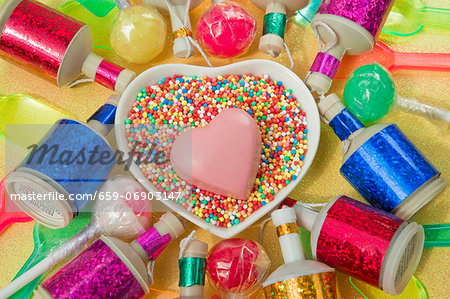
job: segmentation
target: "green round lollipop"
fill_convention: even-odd
[[[344,89],[344,101],[347,109],[359,119],[362,123],[371,123],[377,121],[389,112],[395,101],[396,97],[395,86],[390,75],[386,69],[377,63],[373,63],[362,66],[353,71],[348,80]]]

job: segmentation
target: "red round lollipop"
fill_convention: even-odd
[[[228,239],[220,242],[214,246],[208,254],[206,268],[210,279],[224,296],[235,297],[238,295],[244,296],[249,294],[256,289],[265,277],[268,272],[270,265],[270,261],[268,256],[263,247],[255,241],[243,239]]]
[[[256,22],[252,15],[237,3],[229,1],[220,2],[216,4],[217,1],[213,1],[213,5],[202,15],[197,24],[196,35],[199,43],[208,54],[218,57],[225,58],[235,57],[243,54],[248,50],[256,34]]]

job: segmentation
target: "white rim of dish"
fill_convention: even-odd
[[[297,185],[303,178],[311,165],[318,149],[320,137],[320,120],[317,106],[310,92],[302,80],[292,71],[278,63],[268,60],[259,59],[244,61],[219,67],[208,67],[180,64],[166,64],[153,67],[143,72],[131,82],[121,96],[115,119],[115,132],[118,149],[124,153],[124,160],[128,157],[129,150],[127,144],[124,122],[139,90],[146,86],[154,84],[163,78],[175,75],[200,76],[216,76],[228,74],[251,74],[255,75],[266,74],[273,80],[281,80],[286,89],[292,89],[292,93],[302,105],[302,109],[305,111],[308,123],[307,128],[308,151],[305,155],[304,164],[296,179],[277,193],[274,199],[255,211],[242,222],[229,228],[215,226],[198,217],[178,204],[170,200],[162,200],[162,203],[191,222],[208,231],[222,238],[230,238],[242,231],[265,215],[276,209],[279,205]],[[151,193],[158,192],[155,186],[145,178],[136,163],[131,163],[130,170],[136,179]]]

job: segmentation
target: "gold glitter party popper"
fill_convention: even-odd
[[[337,298],[336,282],[334,269],[318,261],[306,260],[302,247],[301,242],[296,223],[297,219],[295,209],[284,207],[271,213],[272,220],[277,232],[285,264],[280,267],[271,274],[263,284],[266,299],[267,298],[286,298],[290,299],[299,298],[321,298],[326,299]]]
[[[11,62],[15,63],[26,69],[55,83],[58,87],[75,85],[79,76],[83,74],[102,85],[121,94],[135,76],[134,72],[111,63],[92,53],[93,48],[92,35],[90,27],[64,14],[32,0],[11,0],[5,1],[0,5],[0,56]],[[80,83],[86,81],[80,79]]]

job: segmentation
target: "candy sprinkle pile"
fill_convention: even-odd
[[[228,75],[215,78],[178,75],[170,78],[164,78],[155,85],[145,87],[138,94],[126,122],[126,134],[129,147],[135,158],[135,162],[144,174],[163,194],[170,193],[173,200],[207,222],[219,227],[230,227],[241,222],[259,208],[272,200],[277,192],[297,178],[303,164],[303,160],[308,147],[306,138],[307,132],[307,122],[305,114],[290,89],[285,90],[281,81],[271,81],[267,75]],[[261,131],[263,146],[261,156],[261,161],[253,191],[247,200],[240,200],[215,194],[198,188],[179,178],[170,164],[169,158],[171,146],[179,133],[191,127],[201,127],[207,125],[218,113],[228,108],[239,108],[244,110],[255,119]],[[179,192],[180,196],[174,196],[173,192]]]

